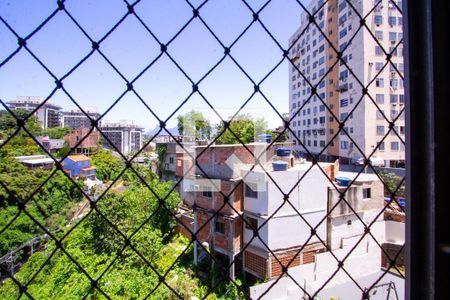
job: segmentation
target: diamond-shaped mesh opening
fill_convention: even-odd
[[[0,51],[0,80],[6,84],[0,96],[0,171],[0,289],[5,298],[121,298],[151,299],[224,298],[286,298],[323,299],[333,297],[366,299],[378,293],[404,298],[405,259],[403,254],[405,215],[405,115],[402,5],[400,1],[315,0],[307,4],[302,1],[183,1],[116,1],[75,5],[70,1],[56,1],[48,5],[18,4],[2,7],[0,31],[5,47]]]

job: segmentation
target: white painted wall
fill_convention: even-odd
[[[272,216],[265,226],[262,228],[261,237],[269,246],[272,250],[281,249],[302,245],[307,241],[311,234],[310,228],[298,214],[297,210],[309,224],[314,227],[326,216],[328,181],[321,171],[316,166],[307,172],[309,165],[303,165],[284,171],[270,172],[270,175],[280,188],[281,192],[273,181],[261,171],[257,171],[253,172],[247,177],[246,182],[258,182],[262,186],[260,181],[264,178],[266,181],[267,190],[259,191],[257,199],[245,197],[244,202],[245,212],[252,216],[260,216],[258,225],[262,225],[263,221]],[[317,229],[317,233],[325,242],[326,238],[326,219]],[[244,230],[244,242],[247,243],[254,234],[249,230]],[[288,193],[292,189],[289,199],[292,205],[283,202],[283,193]],[[265,248],[260,241],[254,240],[251,244],[256,247]],[[308,243],[312,243],[318,241],[317,237],[313,237]],[[296,186],[296,183],[302,178],[300,183]]]
[[[287,271],[295,280],[298,283],[309,292],[313,293],[327,281],[339,267],[336,258],[340,260],[345,258],[361,237],[347,238],[344,248],[333,250],[333,254],[328,252],[318,254],[314,263],[306,264],[291,268]],[[366,277],[381,270],[381,260],[382,252],[371,236],[366,236],[359,243],[344,262],[344,267],[355,279]],[[304,295],[302,291],[290,277],[283,277],[273,286],[275,279],[270,281],[250,288],[250,295],[252,299],[257,299],[270,287],[269,292],[261,299],[297,299]],[[376,222],[371,228],[371,232],[380,244],[386,241],[399,241],[404,235],[404,223],[389,221]],[[347,284],[350,280],[348,276],[344,271],[340,270],[327,285],[325,290],[318,295],[328,295],[326,290],[342,284]],[[345,299],[360,299],[360,295],[354,294],[355,298],[342,298]],[[402,290],[401,284],[405,281],[399,278],[399,286]],[[374,281],[370,280],[367,283],[369,287]]]

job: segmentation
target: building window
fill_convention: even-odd
[[[245,218],[247,222],[245,224],[245,228],[251,230],[257,230],[258,228],[258,223],[257,219],[247,216]]]
[[[377,26],[382,25],[383,21],[383,17],[380,15],[375,15],[374,19],[375,23]]]
[[[397,39],[397,33],[395,32],[389,32],[389,41],[394,41],[394,43]]]
[[[379,136],[385,135],[383,134],[385,133],[384,126],[376,126],[376,134]]]
[[[390,95],[390,103],[393,104],[397,104],[398,102],[398,95]]]
[[[216,233],[225,234],[225,223],[222,221],[216,220],[215,225],[215,231]]]
[[[378,56],[383,56],[383,51],[381,47],[377,45],[376,47],[375,45],[375,55]]]
[[[375,64],[376,68],[375,66],[376,71],[380,71],[383,67],[384,64],[379,62],[378,62]]]
[[[376,119],[378,120],[382,120],[384,119],[383,115],[383,111],[377,110],[376,113]]]
[[[173,157],[169,157],[169,163],[172,164],[174,163],[174,158]]]
[[[376,94],[376,103],[379,104],[384,104],[384,94]]]
[[[390,87],[394,88],[392,89],[397,89],[398,87],[398,79],[390,79]]]
[[[203,196],[208,198],[212,198],[212,188],[209,186],[203,186],[202,189],[203,193],[202,191]]]
[[[391,151],[398,151],[399,149],[399,142],[391,142]]]
[[[339,13],[340,12],[346,8],[347,4],[345,1],[343,1],[339,4],[338,9]]]
[[[376,87],[380,87],[380,88],[384,87],[384,79],[382,78],[377,78],[375,84],[376,82]]]
[[[378,145],[378,149],[379,151],[384,152],[385,150],[385,143],[383,142],[379,142]]]
[[[341,141],[340,143],[341,149],[345,150],[348,149],[349,143],[348,141]]]
[[[348,106],[348,99],[341,99],[340,101],[340,105],[341,107],[345,107]]]
[[[366,199],[370,199],[371,197],[371,188],[363,188],[363,198]]]
[[[257,185],[258,184],[252,183],[245,183],[245,196],[251,198],[258,198]]]
[[[388,24],[391,26],[393,26],[397,24],[397,18],[394,16],[389,16],[388,19]]]
[[[382,41],[383,39],[383,31],[375,31],[375,36],[378,41]]]

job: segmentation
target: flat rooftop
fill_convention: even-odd
[[[359,182],[370,182],[379,180],[378,176],[376,174],[370,173],[361,173],[357,178],[355,177],[359,174],[356,172],[347,172],[339,171],[337,175],[336,176],[346,177],[352,180],[357,179],[354,181]]]
[[[40,158],[36,159],[28,159],[22,160],[20,161],[24,164],[31,165],[50,164],[54,164],[54,160],[50,158]]]

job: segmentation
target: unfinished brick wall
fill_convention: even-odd
[[[300,252],[297,256],[297,251],[293,250],[292,251],[288,251],[284,253],[275,253],[277,258],[281,262],[278,262],[276,258],[271,258],[271,273],[269,277],[277,277],[281,275],[282,273],[283,267],[288,267],[288,264],[293,260],[291,264],[290,263],[289,268],[293,267],[298,266],[301,264],[301,254]]]
[[[283,267],[287,267],[291,268],[302,264],[306,264],[315,262],[315,258],[317,254],[325,251],[322,245],[318,244],[310,244],[305,247],[302,252],[297,254],[299,248],[292,249],[274,252],[276,256],[280,262],[279,262],[273,257],[271,257],[271,274],[269,274],[269,278],[279,277],[282,273]]]
[[[237,211],[242,212],[244,207],[243,193],[244,189],[243,190],[244,185],[242,181],[240,181],[237,185],[235,190],[233,194],[234,196],[234,207]]]
[[[193,217],[188,216],[184,215],[180,215],[179,218],[180,222],[184,225],[182,225],[179,223],[178,223],[176,228],[176,232],[179,233],[188,238],[191,239],[192,236],[190,232],[189,232],[187,228],[189,228],[193,233],[193,224],[194,220]]]
[[[258,275],[262,278],[266,278],[267,272],[266,258],[263,257],[253,253],[249,251],[245,251],[244,254],[244,267],[250,270],[254,273]]]
[[[69,147],[74,148],[80,140],[81,140],[87,135],[89,136],[81,142],[81,143],[77,148],[81,149],[85,148],[88,149],[92,148],[96,148],[99,140],[100,136],[98,131],[94,131],[89,134],[89,128],[78,128],[80,129],[75,129],[70,133],[65,136],[64,135],[64,140],[67,142]]]
[[[192,158],[182,153],[177,153],[176,156],[176,160],[175,175],[179,177],[186,177],[193,176],[195,172],[195,168],[191,168],[193,164],[193,162]]]
[[[213,192],[212,197],[208,197],[204,195],[203,191],[195,192],[195,204],[204,209],[212,210],[216,210],[221,209],[221,213],[227,215],[231,215],[236,213],[231,207],[230,205],[226,205],[222,208],[221,208],[224,203],[224,198],[222,194],[229,195],[236,185],[239,185],[233,192],[230,196],[230,204],[233,196],[235,202],[237,200],[233,207],[238,211],[242,211],[243,205],[243,190],[242,185],[238,180],[238,182],[222,180],[220,184],[220,188],[222,193],[218,192]]]
[[[197,227],[199,231],[197,237],[201,242],[205,241],[209,244],[224,250],[231,250],[234,241],[236,249],[240,249],[240,237],[242,230],[236,227],[232,220],[225,220],[221,217],[218,217],[218,219],[224,222],[224,234],[215,232],[214,224],[214,220],[210,219],[211,215],[210,213],[199,210],[197,214],[198,222]],[[230,235],[231,226],[235,226],[235,235],[233,239]],[[201,227],[204,226],[204,228]]]
[[[197,236],[198,240],[202,241],[206,241],[211,244],[211,238],[210,231],[211,233],[212,219],[210,222],[209,219],[210,217],[208,213],[200,211],[198,211],[197,214],[197,227],[199,231],[198,230]]]

